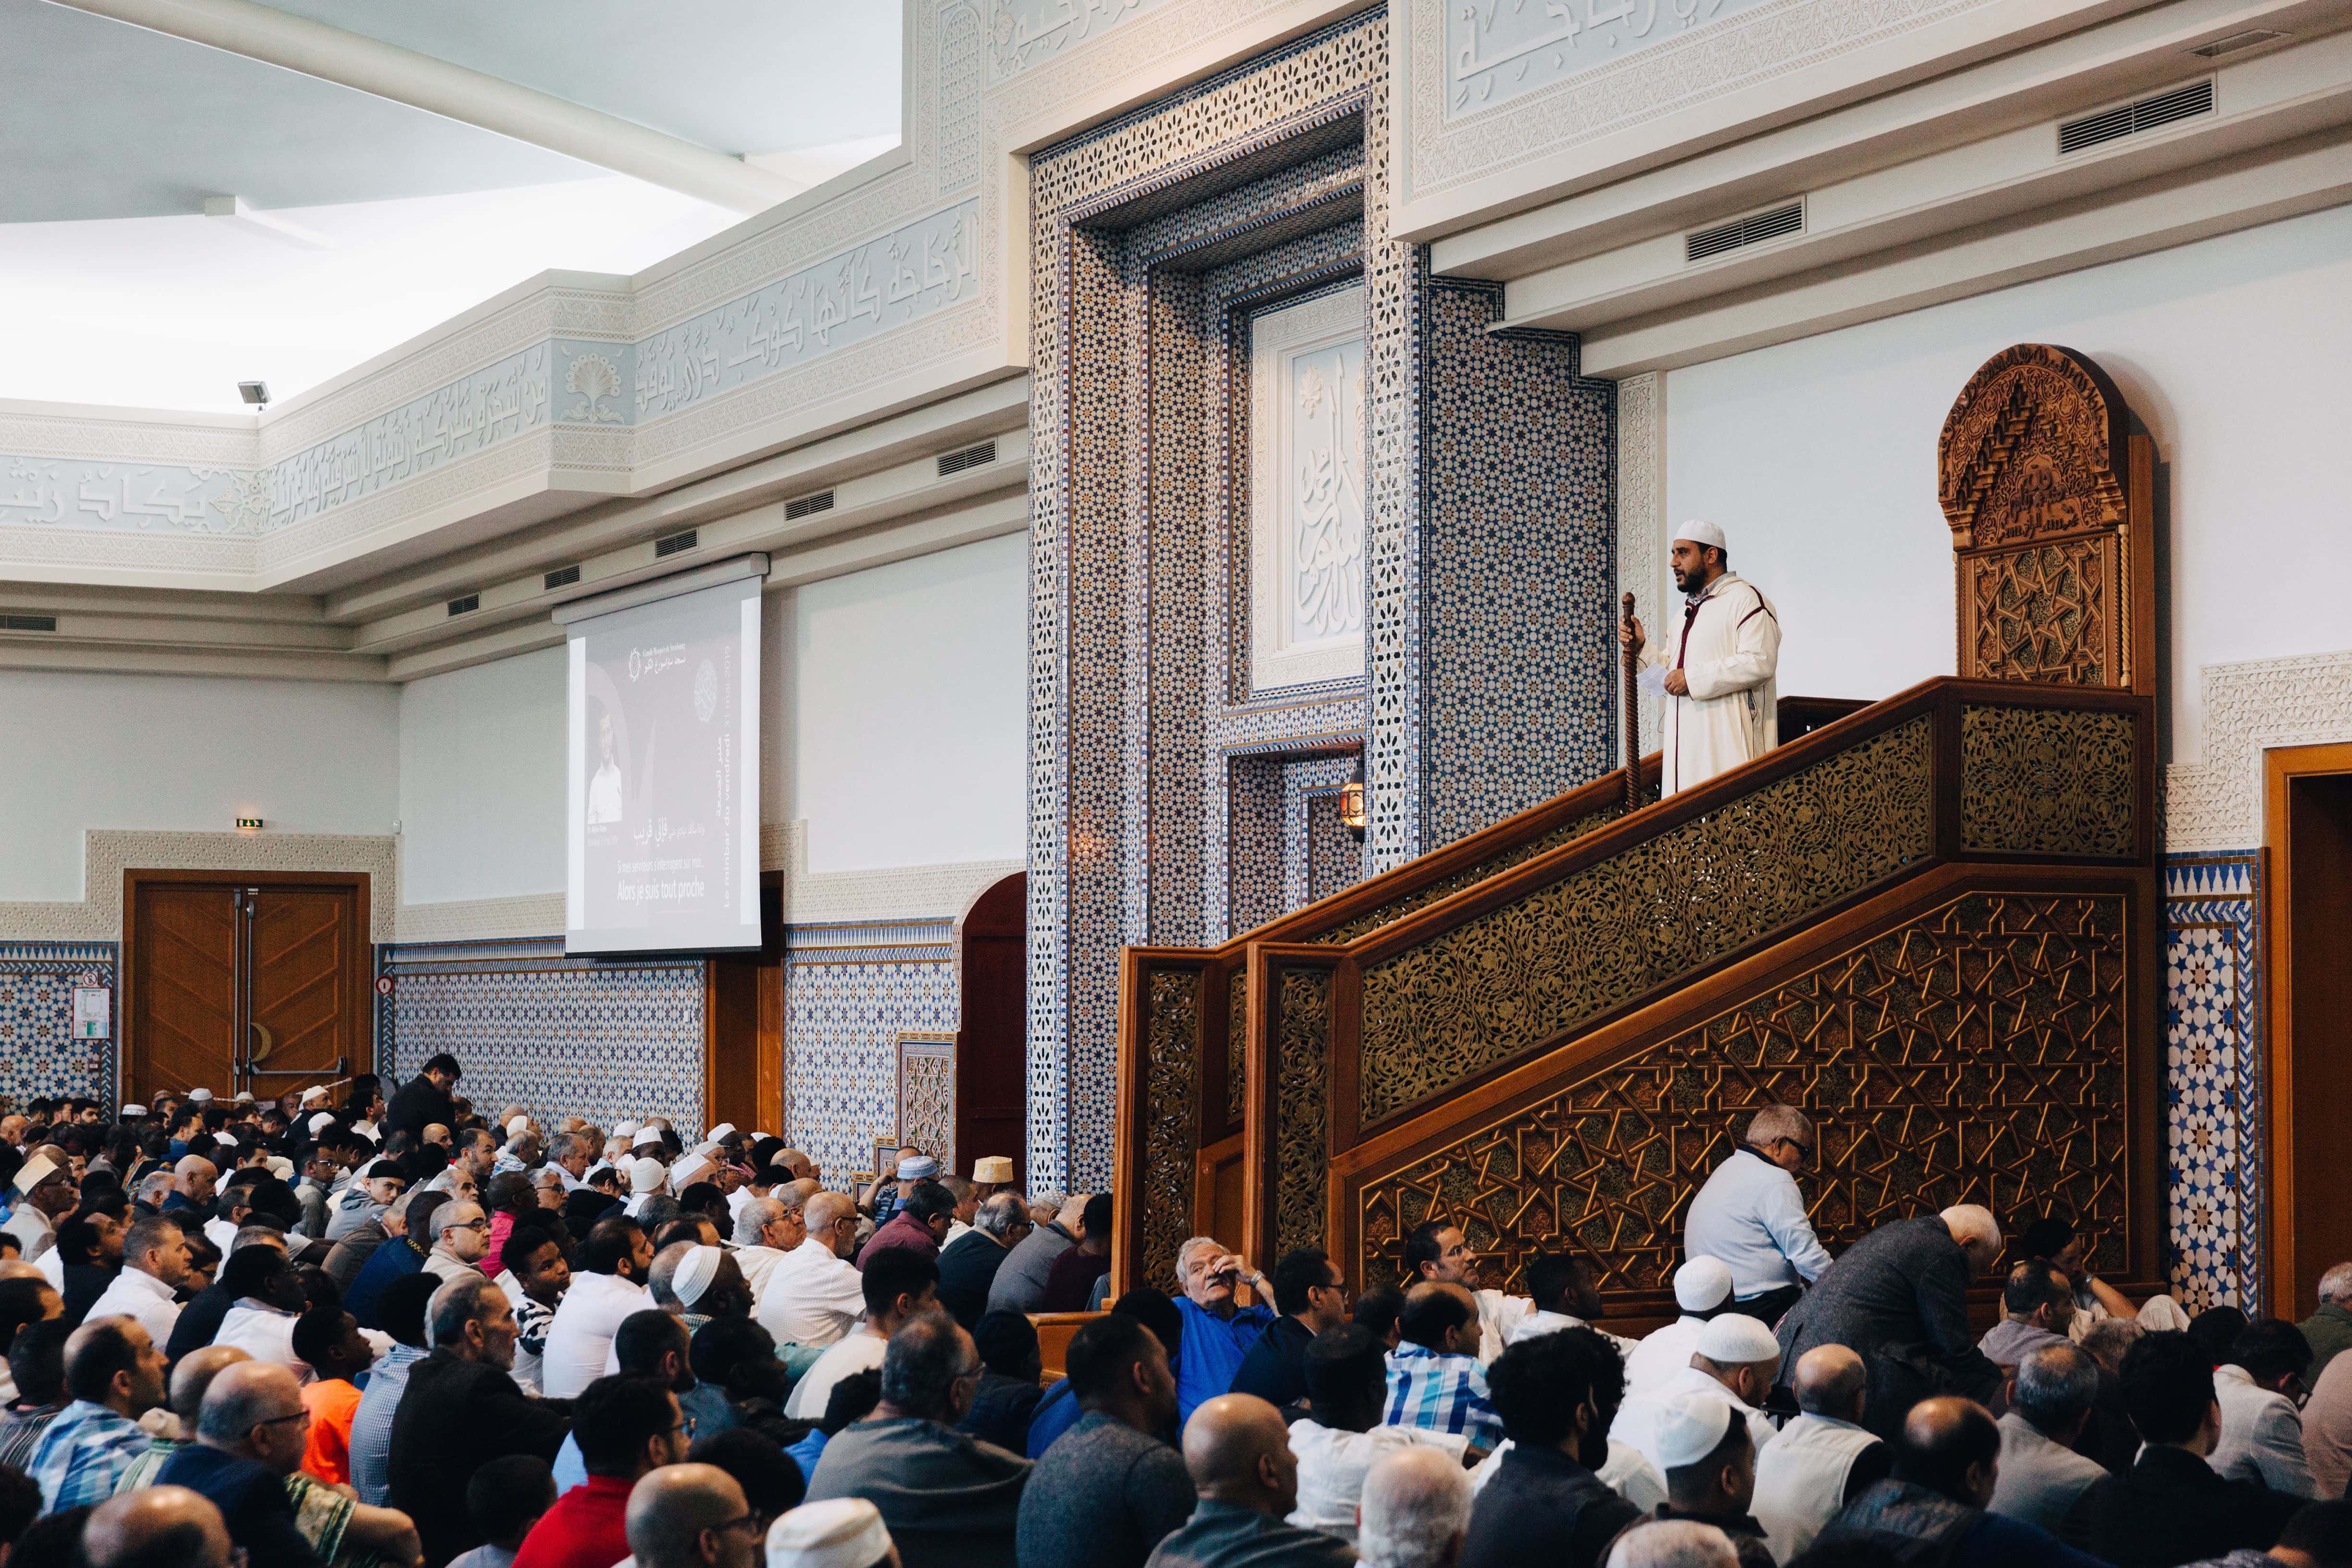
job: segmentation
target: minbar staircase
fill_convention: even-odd
[[[1404,1236],[1427,1218],[1458,1222],[1486,1259],[1486,1284],[1511,1285],[1534,1254],[1573,1249],[1592,1260],[1616,1316],[1664,1312],[1686,1205],[1756,1106],[1777,1100],[1807,1109],[1820,1130],[1817,1165],[1803,1176],[1816,1226],[1833,1252],[1885,1219],[1979,1201],[2010,1222],[2063,1212],[2094,1237],[2093,1267],[2119,1281],[2158,1277],[2159,1233],[2155,700],[2126,689],[1945,679],[1854,710],[1699,787],[1657,801],[1657,758],[1643,761],[1644,805],[1627,813],[1622,771],[1210,950],[1128,949],[1121,968],[1115,1284],[1173,1285],[1172,1258],[1186,1236],[1212,1234],[1267,1266],[1290,1247],[1323,1244],[1359,1289],[1399,1278]]]

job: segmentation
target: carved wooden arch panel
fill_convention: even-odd
[[[1945,422],[1938,443],[1939,499],[1956,549],[1958,672],[1962,677],[2153,690],[2153,452],[2112,380],[2089,358],[2060,346],[2020,343],[1990,359],[1967,384]]]

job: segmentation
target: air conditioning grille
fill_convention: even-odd
[[[784,512],[786,521],[793,521],[833,510],[835,505],[835,492],[830,489],[787,500]]]
[[[1801,197],[1769,209],[1685,234],[1685,261],[1687,265],[1801,232],[1804,226],[1804,206]]]
[[[937,470],[939,478],[946,478],[971,468],[988,465],[995,461],[996,448],[993,439],[940,456],[937,459]]]
[[[677,553],[696,549],[698,544],[698,531],[690,530],[656,540],[655,544],[655,556],[659,559]]]
[[[2058,149],[2062,156],[2214,111],[2214,84],[2210,79],[2059,124]]]
[[[448,601],[446,605],[446,616],[457,616],[476,611],[479,608],[480,599],[478,594],[471,594]]]

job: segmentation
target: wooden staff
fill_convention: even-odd
[[[1625,804],[1628,813],[1640,809],[1643,804],[1640,773],[1638,698],[1639,649],[1630,642],[1624,648],[1622,679],[1623,724],[1625,742]],[[1634,618],[1636,598],[1629,591],[1622,595],[1622,623],[1629,632]]]

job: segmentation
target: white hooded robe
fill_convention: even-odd
[[[1759,756],[1777,743],[1776,671],[1780,633],[1774,609],[1759,589],[1727,571],[1713,581],[1674,623],[1650,629],[1640,653],[1641,664],[1683,669],[1689,694],[1664,697],[1662,795],[1669,796]]]

